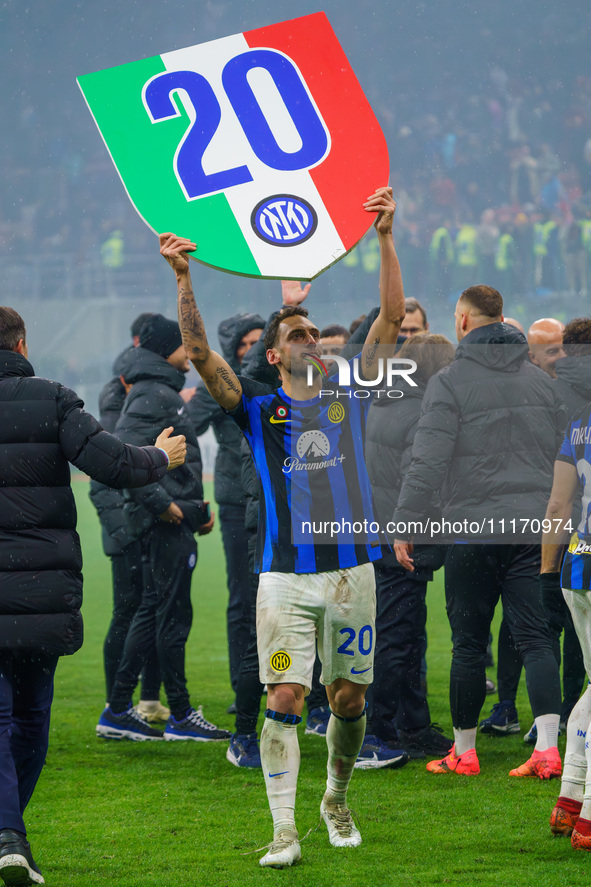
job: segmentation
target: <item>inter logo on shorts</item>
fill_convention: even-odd
[[[277,672],[285,672],[291,665],[291,658],[287,652],[283,651],[277,651],[272,656],[270,660],[271,668]]]
[[[274,195],[258,203],[251,215],[251,224],[255,234],[263,240],[276,246],[294,246],[307,240],[314,234],[318,222],[317,215],[311,204],[301,198],[290,195]]]
[[[340,403],[335,401],[328,409],[327,416],[330,422],[334,424],[338,424],[342,422],[345,417],[345,411],[343,405]]]

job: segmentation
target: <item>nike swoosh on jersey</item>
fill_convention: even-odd
[[[290,419],[283,419],[277,418],[274,416],[270,416],[269,420],[271,424],[283,424],[293,421]]]
[[[270,778],[273,778],[278,776],[287,774],[290,771],[281,771],[283,772],[273,773],[273,774],[269,772],[269,774],[268,774]]]
[[[357,675],[362,674],[370,670],[371,670],[371,666],[367,668],[362,670],[357,670],[354,668],[351,669],[351,674]]]

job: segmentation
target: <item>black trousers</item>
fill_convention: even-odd
[[[47,751],[54,676],[59,656],[54,655],[1,651],[0,656],[0,829],[9,828],[25,834],[26,830],[23,820],[23,813],[32,795],[45,761]]]
[[[563,638],[562,663],[563,670],[562,681],[563,693],[561,709],[561,720],[567,721],[574,706],[577,702],[585,684],[586,671],[580,644],[575,630],[570,611],[565,602],[561,591],[543,598],[542,602],[548,621],[552,646],[559,667],[561,662],[560,636],[564,631]],[[515,701],[522,668],[521,658],[515,649],[509,628],[504,617],[499,631],[498,648],[498,677],[499,699]]]
[[[248,535],[245,529],[245,507],[235,505],[220,505],[219,512],[222,537],[226,561],[227,581],[229,596],[227,610],[227,630],[231,686],[236,691],[239,668],[249,642],[251,597],[249,585],[248,550]]]
[[[111,556],[113,596],[113,612],[111,622],[105,640],[103,649],[106,686],[106,701],[110,702],[111,691],[121,660],[128,631],[134,616],[142,600],[143,590],[143,564],[141,543],[139,541],[129,546],[122,554]],[[147,647],[144,667],[142,673],[142,685],[141,698],[145,700],[154,700],[159,698],[160,676],[155,644],[155,634],[153,631],[147,640]]]
[[[197,546],[191,531],[182,523],[178,526],[159,521],[148,532],[142,540],[144,555],[144,587],[142,601],[133,619],[126,638],[121,662],[115,678],[111,695],[111,707],[120,708],[130,703],[137,683],[138,675],[147,660],[150,647],[150,636],[155,634],[156,651],[169,706],[173,713],[184,713],[190,706],[185,674],[185,646],[192,623],[191,580],[197,557]]]
[[[522,658],[526,673],[527,688],[534,718],[542,714],[560,714],[560,679],[558,666],[551,645],[548,625],[542,605],[539,587],[540,547],[532,545],[452,545],[446,558],[445,573],[446,605],[452,631],[453,651],[450,679],[450,702],[453,726],[462,729],[476,728],[486,694],[485,657],[491,623],[499,596],[516,647]]]
[[[408,572],[397,563],[392,554],[375,564],[377,608],[376,619],[376,644],[374,660],[374,680],[368,691],[368,730],[385,740],[396,738],[396,727],[404,731],[413,731],[429,726],[431,719],[422,677],[422,663],[426,640],[426,599],[427,583],[433,579],[433,570],[442,565],[445,553],[444,547],[428,546],[415,546],[415,572]]]

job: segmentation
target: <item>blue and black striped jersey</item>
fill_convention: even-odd
[[[343,569],[379,559],[383,555],[379,530],[373,515],[372,494],[364,457],[365,427],[371,396],[371,391],[340,387],[330,378],[330,391],[322,391],[314,400],[294,401],[282,390],[241,377],[242,402],[230,413],[246,436],[252,452],[258,475],[261,495],[256,568],[257,572],[315,573]]]
[[[587,405],[574,416],[568,424],[564,440],[557,458],[574,466],[580,482],[582,497],[582,510],[581,519],[563,560],[561,579],[562,587],[577,590],[591,590],[591,405]]]

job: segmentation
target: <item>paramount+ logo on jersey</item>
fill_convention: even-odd
[[[312,429],[302,432],[295,440],[295,446],[296,454],[285,458],[282,470],[284,474],[289,474],[294,471],[316,472],[322,469],[333,468],[342,463],[346,458],[345,454],[341,453],[330,456],[331,446],[329,439],[323,431],[318,429]]]

